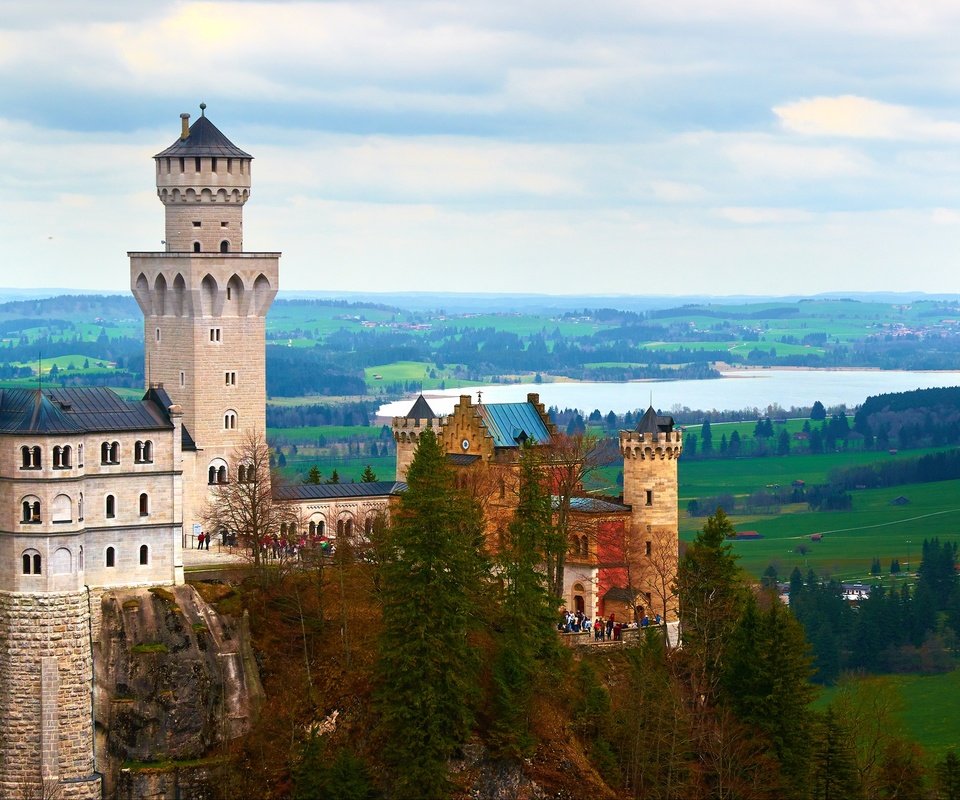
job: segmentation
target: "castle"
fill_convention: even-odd
[[[144,315],[146,392],[139,402],[126,402],[108,389],[0,389],[0,564],[0,655],[0,796],[20,797],[39,786],[65,800],[93,800],[102,794],[94,736],[93,649],[98,646],[101,594],[112,588],[181,584],[184,580],[183,551],[193,540],[212,487],[243,478],[234,450],[251,431],[265,434],[265,316],[278,290],[280,253],[243,251],[243,207],[250,195],[252,156],[236,147],[206,118],[203,104],[194,124],[182,113],[179,139],[154,157],[157,192],[165,211],[165,251],[129,253],[131,289]],[[671,600],[656,588],[665,571],[648,569],[662,552],[667,573],[675,569],[677,540],[677,461],[683,444],[671,420],[648,410],[636,430],[619,434],[625,469],[622,500],[575,497],[571,503],[572,533],[564,590],[567,607],[591,615],[638,607],[672,616]],[[403,481],[422,429],[438,431],[449,461],[464,479],[485,469],[492,480],[487,506],[491,550],[510,511],[519,447],[525,440],[547,448],[557,434],[536,394],[522,404],[475,404],[465,395],[450,416],[439,418],[421,396],[406,416],[392,420],[397,449],[397,482],[286,487],[276,491],[279,500],[296,507],[307,534],[360,534],[407,488]]]

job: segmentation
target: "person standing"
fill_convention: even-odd
[[[197,550],[203,549],[204,542],[205,538],[204,532],[202,531],[197,534]]]

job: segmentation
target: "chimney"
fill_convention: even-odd
[[[182,140],[186,140],[189,136],[189,125],[190,113],[181,113],[180,116],[182,123],[182,128],[180,138]]]

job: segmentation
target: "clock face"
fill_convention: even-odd
[[[468,450],[470,446],[470,443],[468,439],[463,439],[461,443],[461,446],[464,451]]]

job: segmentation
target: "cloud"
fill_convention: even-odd
[[[798,209],[767,208],[728,207],[716,209],[716,214],[723,219],[739,224],[750,225],[775,224],[791,224],[808,222],[814,219],[814,215],[807,211]]]
[[[776,106],[773,110],[785,130],[803,135],[867,139],[902,140],[960,140],[960,122],[937,119],[919,109],[887,103],[852,95],[829,97],[815,97]]]
[[[795,181],[818,181],[831,178],[864,176],[870,174],[873,168],[870,158],[858,151],[843,147],[807,146],[781,142],[771,137],[731,137],[732,141],[725,149],[725,155],[742,171],[757,177],[788,179]]]

